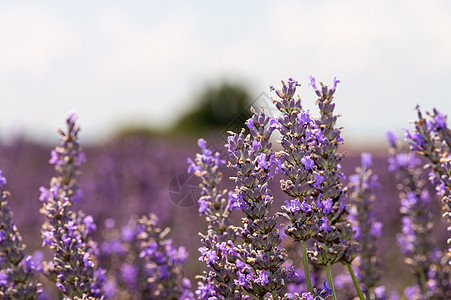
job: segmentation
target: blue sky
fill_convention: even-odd
[[[7,139],[21,131],[31,137],[49,140],[56,139],[55,128],[63,124],[65,116],[73,109],[78,110],[83,131],[81,137],[87,141],[102,141],[119,127],[130,122],[158,126],[170,126],[192,103],[193,96],[201,91],[205,84],[227,79],[246,83],[256,98],[261,92],[269,92],[269,84],[277,86],[281,79],[295,78],[303,84],[299,92],[307,108],[313,108],[314,94],[308,86],[308,75],[313,75],[320,81],[331,82],[336,74],[341,81],[336,97],[336,111],[342,114],[340,125],[344,126],[344,136],[352,144],[380,143],[387,130],[401,131],[415,115],[414,106],[419,104],[426,109],[436,107],[446,114],[451,112],[451,19],[451,1],[383,1],[344,0],[340,1],[115,1],[4,1],[0,3],[0,96],[1,102],[0,139]]]

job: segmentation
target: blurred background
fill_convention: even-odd
[[[358,164],[361,150],[375,155],[375,168],[382,184],[377,196],[376,214],[384,223],[385,238],[381,247],[386,275],[383,283],[396,291],[414,281],[407,276],[400,281],[398,273],[406,270],[396,244],[396,235],[400,230],[399,202],[393,175],[387,172],[385,133],[390,129],[402,136],[402,128],[410,128],[409,120],[416,118],[414,107],[419,104],[427,111],[434,107],[448,115],[451,109],[451,41],[451,1],[356,1],[230,1],[219,3],[208,1],[80,1],[75,3],[47,0],[37,1],[0,1],[0,168],[8,180],[7,188],[12,192],[11,205],[18,225],[31,252],[40,247],[39,186],[47,186],[54,173],[48,164],[50,149],[59,143],[55,128],[64,126],[64,120],[70,111],[77,110],[82,129],[80,139],[87,157],[80,183],[85,198],[80,206],[97,220],[99,241],[105,218],[114,218],[120,226],[131,216],[155,212],[160,218],[163,226],[173,226],[174,245],[185,245],[191,254],[187,272],[192,278],[201,271],[202,265],[197,263],[198,231],[205,232],[205,223],[198,216],[196,200],[196,180],[186,174],[186,158],[195,156],[197,138],[206,137],[211,147],[222,152],[228,130],[238,130],[249,115],[249,106],[264,106],[270,115],[275,114],[268,86],[280,87],[280,81],[293,77],[303,85],[298,90],[304,107],[316,114],[314,92],[308,85],[309,74],[330,85],[335,75],[341,80],[335,98],[345,141],[343,169],[350,176]],[[444,226],[438,218],[437,243],[444,246]],[[276,192],[275,207],[280,207],[287,196]],[[227,179],[231,174],[225,169],[225,187],[235,188]],[[273,190],[278,189],[277,179]]]
[[[88,143],[102,142],[123,126],[143,126],[162,131],[172,128],[183,115],[199,104],[198,96],[210,86],[221,85],[225,82],[241,86],[248,93],[250,100],[257,100],[262,93],[269,93],[269,85],[279,86],[280,81],[293,77],[304,85],[299,92],[308,108],[315,97],[307,82],[310,74],[329,84],[336,74],[341,81],[337,96],[337,109],[343,116],[341,121],[348,144],[379,144],[388,129],[399,130],[415,117],[414,108],[419,103],[426,109],[436,107],[445,112],[451,111],[451,90],[446,87],[451,79],[451,3],[447,1],[361,1],[355,0],[333,1],[230,1],[220,4],[209,1],[80,1],[74,3],[51,0],[35,1],[19,1],[5,0],[0,2],[0,98],[3,104],[0,122],[0,138],[4,140],[20,133],[36,140],[52,140],[55,126],[72,109],[78,110],[84,129],[83,139]]]

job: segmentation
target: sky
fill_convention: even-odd
[[[19,1],[1,0],[0,6],[0,140],[7,140],[19,133],[34,139],[48,140],[57,139],[56,128],[63,125],[67,115],[74,109],[78,112],[82,129],[81,138],[87,142],[102,142],[122,126],[130,123],[168,128],[187,110],[194,106],[193,99],[207,85],[225,80],[247,84],[253,99],[270,97],[269,85],[280,86],[280,81],[293,77],[302,84],[298,92],[305,106],[313,111],[315,96],[309,84],[308,76],[313,75],[320,81],[331,84],[335,75],[341,80],[335,96],[336,106],[345,139],[354,145],[382,143],[387,130],[393,130],[400,134],[416,116],[414,108],[418,104],[427,111],[435,107],[445,114],[451,113],[451,2],[430,0],[368,1],[364,0],[318,1],[161,1]]]

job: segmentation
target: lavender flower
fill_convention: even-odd
[[[45,221],[42,227],[43,246],[47,244],[54,252],[53,262],[47,265],[46,271],[49,277],[55,278],[56,284],[64,296],[73,299],[101,299],[103,294],[102,285],[105,279],[102,269],[98,269],[95,256],[97,252],[96,243],[91,240],[89,233],[95,228],[91,216],[86,216],[82,211],[76,212],[71,210],[72,203],[80,201],[81,192],[78,188],[77,179],[79,172],[79,164],[84,158],[77,141],[79,128],[76,123],[77,117],[73,112],[66,121],[68,127],[66,132],[60,129],[58,132],[61,138],[61,144],[52,151],[50,163],[55,165],[57,176],[52,178],[49,189],[41,189],[40,201],[44,202],[41,212],[45,217]]]
[[[242,264],[238,264],[237,259],[238,277],[236,283],[240,285],[249,293],[262,299],[269,292],[275,299],[278,291],[295,275],[294,271],[281,267],[286,259],[286,253],[277,246],[281,243],[279,231],[276,227],[277,215],[270,216],[269,211],[274,200],[268,185],[273,176],[271,168],[274,164],[274,154],[271,149],[270,136],[275,127],[270,125],[270,118],[265,115],[263,111],[259,113],[252,109],[252,121],[247,124],[254,124],[250,129],[250,134],[246,135],[243,130],[239,134],[231,132],[226,145],[229,155],[229,166],[235,174],[234,178],[236,185],[235,193],[238,199],[238,205],[244,214],[243,227],[237,227],[236,231],[239,237],[243,239],[244,243],[235,247],[238,257]],[[292,93],[295,83],[290,81],[291,86],[280,93]]]
[[[437,110],[434,109],[432,114],[427,112],[428,118],[424,117],[419,106],[417,106],[418,120],[414,121],[415,129],[413,133],[406,131],[406,138],[410,144],[412,150],[428,159],[428,164],[426,165],[431,171],[429,179],[436,187],[437,193],[441,196],[443,205],[443,216],[449,225],[451,225],[451,138],[451,131],[447,126],[447,117]],[[451,247],[449,247],[447,261],[451,265]],[[447,243],[451,246],[451,238],[449,238]],[[451,233],[451,226],[447,228]]]
[[[226,162],[220,159],[220,155],[217,151],[213,156],[213,152],[206,147],[206,140],[199,139],[198,144],[201,150],[202,154],[197,154],[194,160],[188,159],[189,167],[187,172],[193,172],[200,180],[201,195],[198,201],[199,205],[199,213],[206,216],[208,226],[207,235],[200,234],[203,247],[199,248],[201,255],[200,260],[206,262],[211,270],[198,277],[201,279],[196,294],[199,299],[207,299],[220,296],[226,299],[241,299],[242,288],[236,284],[237,277],[235,264],[236,258],[235,252],[233,249],[236,238],[236,234],[232,227],[232,223],[230,219],[230,214],[233,209],[237,207],[237,195],[226,190],[219,190],[219,186],[222,178],[222,174],[218,169]],[[253,126],[253,122],[247,122],[248,126]]]
[[[41,293],[41,284],[36,279],[37,271],[34,263],[30,255],[26,255],[25,251],[26,247],[18,230],[12,220],[13,215],[8,204],[9,192],[4,190],[3,186],[6,182],[6,178],[2,176],[2,171],[0,170],[0,261],[0,298],[5,299],[36,299]]]
[[[184,247],[175,248],[172,244],[172,240],[166,237],[169,232],[169,228],[162,230],[157,226],[158,218],[152,214],[148,217],[144,216],[139,219],[138,223],[142,228],[142,232],[139,233],[137,237],[140,242],[140,248],[141,252],[138,256],[143,259],[145,264],[145,271],[147,275],[148,292],[141,295],[145,298],[180,299],[191,299],[193,296],[190,290],[191,284],[189,280],[183,276],[182,269],[184,263],[188,255]]]
[[[391,165],[396,166],[395,170],[399,185],[400,191],[399,196],[401,200],[402,226],[402,233],[398,235],[398,240],[402,251],[406,258],[405,260],[415,275],[417,280],[416,291],[422,295],[421,298],[429,298],[446,299],[450,297],[451,286],[450,275],[450,265],[440,261],[439,251],[434,245],[431,239],[433,211],[427,206],[430,201],[430,196],[425,186],[425,181],[422,177],[422,173],[423,169],[417,159],[407,154],[408,150],[392,139],[390,139],[390,155]],[[406,156],[413,159],[410,161],[405,161]],[[396,161],[402,157],[402,164]],[[401,156],[402,153],[406,155]]]
[[[317,118],[312,118],[308,111],[303,110],[300,98],[287,97],[286,93],[278,93],[279,99],[273,99],[276,106],[283,115],[276,120],[277,128],[282,136],[281,142],[283,150],[277,154],[283,160],[280,168],[288,179],[280,181],[282,190],[295,199],[295,203],[299,203],[301,209],[293,209],[293,206],[282,206],[283,211],[281,215],[290,221],[285,230],[286,234],[300,242],[303,251],[304,267],[309,291],[311,291],[306,246],[306,241],[313,238],[319,242],[315,244],[316,250],[309,252],[312,258],[324,264],[329,269],[331,264],[341,261],[348,265],[358,254],[358,245],[353,239],[354,232],[351,225],[346,219],[348,214],[347,209],[343,202],[346,190],[343,186],[342,181],[345,177],[341,170],[340,162],[343,155],[337,153],[338,146],[343,141],[340,136],[340,130],[335,127],[337,116],[333,114],[334,107],[333,98],[338,81],[334,78],[334,86],[330,88],[320,83],[321,91],[317,88],[315,79],[311,77],[311,85],[318,96],[317,103],[321,115]]]
[[[184,247],[174,248],[172,240],[167,238],[170,231],[168,227],[163,230],[158,227],[158,219],[155,215],[151,214],[140,218],[133,217],[119,230],[111,219],[106,220],[107,227],[105,233],[106,238],[101,247],[102,251],[101,259],[102,265],[107,268],[108,286],[114,287],[110,294],[116,299],[192,299],[193,295],[190,291],[191,284],[189,280],[183,276],[183,265],[188,255]]]
[[[376,288],[380,289],[380,281],[381,277],[379,260],[376,255],[377,247],[381,238],[381,231],[382,223],[375,221],[373,208],[375,197],[373,192],[375,188],[379,186],[377,175],[374,175],[370,168],[372,164],[372,156],[368,153],[362,153],[361,158],[361,166],[356,169],[356,174],[350,176],[350,182],[349,187],[351,192],[350,197],[353,205],[351,210],[350,219],[352,220],[353,226],[359,233],[354,237],[361,246],[360,257],[356,259],[358,270],[358,274],[359,282],[363,284],[363,289],[367,299],[384,299],[386,294],[376,293]]]

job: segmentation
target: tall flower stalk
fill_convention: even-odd
[[[199,276],[200,281],[196,294],[199,299],[208,299],[211,297],[222,297],[226,299],[242,299],[242,290],[240,285],[236,283],[237,278],[236,253],[233,248],[236,240],[236,234],[232,226],[230,214],[235,207],[236,195],[232,192],[228,192],[220,189],[220,183],[222,179],[222,173],[219,168],[224,165],[225,161],[220,158],[220,152],[214,153],[207,148],[205,140],[199,139],[198,143],[201,153],[198,153],[194,159],[188,158],[189,167],[187,172],[192,173],[200,179],[200,184],[201,194],[198,200],[199,208],[199,214],[204,215],[207,222],[207,234],[201,234],[202,247],[198,249],[201,253],[200,260],[206,262],[209,268],[209,272],[205,272],[202,276]]]
[[[356,174],[349,176],[350,197],[352,204],[350,215],[354,227],[357,231],[355,238],[361,246],[360,257],[356,259],[358,270],[358,278],[363,287],[366,299],[384,299],[385,295],[380,291],[385,288],[379,286],[381,276],[379,259],[376,254],[378,245],[382,235],[382,223],[375,220],[374,215],[374,201],[375,203],[374,189],[379,186],[377,175],[374,175],[370,168],[372,164],[372,156],[368,153],[362,153],[361,158],[361,166],[356,168]]]
[[[434,108],[433,113],[427,113],[427,117],[423,115],[419,106],[416,106],[418,118],[414,123],[415,127],[413,133],[407,132],[406,137],[411,146],[411,149],[417,153],[427,158],[428,162],[426,166],[431,170],[429,177],[430,181],[435,185],[438,195],[442,198],[443,208],[443,216],[448,224],[448,231],[451,232],[451,131],[447,126],[447,117]],[[451,264],[451,237],[447,241],[450,246],[448,250],[447,261]]]
[[[2,176],[2,172],[0,169],[0,261],[0,299],[34,300],[42,293],[41,284],[36,280],[37,271],[30,255],[26,255],[26,247],[17,228],[12,220],[13,214],[9,207],[8,200],[10,196],[9,192],[3,189],[3,185],[6,184],[6,178]]]
[[[400,211],[403,215],[402,220],[402,233],[398,235],[398,240],[402,251],[406,258],[405,261],[410,267],[416,278],[417,286],[410,287],[410,291],[415,291],[419,298],[436,299],[449,299],[451,289],[450,272],[449,265],[441,261],[442,257],[441,253],[433,243],[431,239],[433,226],[432,219],[434,214],[427,204],[432,200],[426,188],[426,182],[422,176],[423,170],[420,160],[416,157],[415,153],[404,148],[398,143],[395,135],[389,132],[388,137],[390,146],[389,169],[395,172],[398,179],[398,184],[400,191],[399,196],[401,200],[401,207]]]
[[[278,216],[268,214],[273,202],[273,197],[268,185],[273,176],[272,170],[275,163],[275,156],[271,149],[270,137],[275,127],[270,122],[270,118],[262,111],[258,113],[252,109],[252,116],[246,123],[251,134],[245,134],[244,128],[240,133],[230,132],[227,145],[229,156],[229,166],[235,175],[236,190],[237,206],[241,209],[244,215],[243,219],[243,227],[236,227],[237,234],[245,242],[235,247],[238,258],[236,262],[238,278],[237,282],[246,291],[262,300],[268,293],[272,295],[273,299],[277,298],[277,291],[285,285],[295,274],[293,269],[287,269],[282,266],[286,259],[286,252],[278,246],[281,241],[279,232],[276,226]]]
[[[312,258],[325,265],[329,284],[335,294],[331,270],[331,264],[341,262],[350,266],[351,261],[358,255],[358,244],[353,240],[354,232],[351,225],[346,219],[348,215],[347,208],[343,201],[345,197],[346,189],[343,185],[342,181],[345,177],[341,171],[340,163],[342,155],[337,152],[338,147],[342,142],[340,135],[340,129],[335,126],[338,115],[333,114],[334,109],[333,96],[339,81],[335,79],[332,88],[320,83],[321,87],[317,88],[315,79],[311,77],[311,85],[318,97],[317,102],[321,115],[317,118],[311,118],[309,111],[303,110],[300,98],[294,98],[296,87],[300,85],[294,80],[290,78],[287,83],[283,82],[282,90],[273,88],[280,99],[273,99],[282,116],[277,119],[277,128],[282,136],[281,142],[283,150],[277,154],[281,158],[280,169],[288,179],[280,181],[282,190],[295,199],[286,201],[286,205],[282,207],[284,217],[291,222],[285,228],[286,234],[300,242],[303,254],[305,274],[309,291],[313,288],[309,283],[310,279],[306,251]],[[316,239],[315,250],[307,252],[305,242],[311,238]],[[357,292],[361,291],[358,284],[355,280]]]
[[[107,227],[105,231],[106,239],[101,246],[102,251],[101,259],[102,265],[108,266],[107,275],[110,283],[104,288],[105,297],[119,300],[126,299],[134,300],[145,299],[192,299],[191,283],[183,274],[183,265],[188,255],[184,247],[177,248],[173,246],[172,240],[168,238],[169,228],[161,229],[158,225],[158,219],[156,215],[150,214],[140,217],[132,216],[129,220],[120,230],[115,227],[115,223],[111,218],[105,221]]]
[[[105,279],[103,270],[98,268],[95,255],[97,250],[96,243],[92,241],[89,234],[97,228],[92,217],[80,211],[76,212],[72,210],[72,205],[80,201],[81,197],[81,191],[78,186],[77,181],[80,172],[79,167],[85,159],[84,153],[80,151],[78,140],[79,127],[76,122],[77,116],[73,112],[66,121],[67,131],[58,130],[61,140],[60,145],[51,151],[51,158],[49,162],[54,165],[57,175],[50,180],[50,188],[41,187],[41,193],[40,200],[44,203],[41,212],[46,218],[41,231],[44,245],[48,245],[53,252],[53,261],[46,266],[47,275],[55,281],[57,286],[66,299],[101,299],[103,295],[101,287]]]

